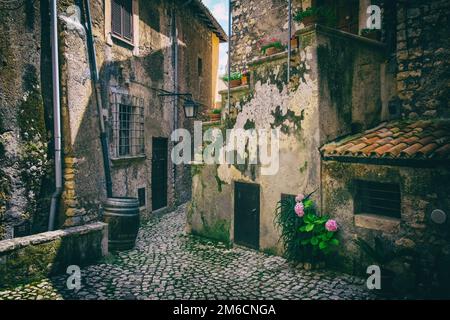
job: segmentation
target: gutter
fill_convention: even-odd
[[[50,212],[49,215],[48,230],[50,231],[54,230],[55,220],[58,203],[63,190],[62,183],[62,148],[61,121],[60,102],[59,79],[59,68],[58,45],[57,16],[57,0],[51,0],[51,44],[52,66],[52,76],[53,98],[53,110],[54,132],[54,151],[55,173],[55,190],[51,198]]]

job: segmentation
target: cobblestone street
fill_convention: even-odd
[[[236,247],[230,249],[212,242],[183,234],[186,216],[184,205],[175,211],[152,219],[141,228],[136,249],[111,255],[102,262],[82,269],[82,288],[76,292],[66,288],[67,275],[58,276],[35,283],[18,287],[12,290],[0,291],[0,299],[337,299],[370,299],[374,297],[363,286],[364,281],[355,277],[327,271],[308,271],[292,267],[281,257],[271,256],[252,250]]]

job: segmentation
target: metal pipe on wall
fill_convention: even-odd
[[[52,67],[53,106],[54,139],[54,152],[55,174],[55,190],[51,198],[50,211],[49,215],[48,230],[50,231],[54,230],[56,214],[59,200],[63,190],[62,185],[62,163],[61,122],[60,101],[59,78],[59,68],[58,45],[57,14],[57,0],[51,0],[51,45]]]
[[[288,52],[287,71],[287,82],[289,85],[290,77],[291,57],[291,47],[292,27],[292,0],[288,0]]]
[[[231,42],[232,22],[232,4],[231,0],[229,0],[228,24],[228,72],[227,70],[228,76],[228,87],[227,96],[228,102],[227,109],[228,107],[228,112],[230,111],[231,103],[230,99],[231,93],[230,83],[231,69],[231,46],[232,42]]]
[[[112,182],[111,173],[109,152],[108,141],[104,123],[102,102],[100,86],[99,81],[99,77],[97,65],[95,48],[92,31],[92,26],[90,10],[90,0],[85,0],[84,4],[86,16],[86,23],[87,41],[91,67],[91,71],[93,75],[93,86],[96,102],[99,119],[100,131],[100,136],[102,151],[104,170],[105,174],[106,190],[107,196],[108,198],[112,197]]]

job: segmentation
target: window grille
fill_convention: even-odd
[[[401,218],[401,199],[400,188],[398,184],[383,183],[367,181],[357,180],[356,183],[355,212],[356,214],[361,213],[368,213],[380,215],[397,218]]]
[[[144,100],[141,98],[125,94],[113,92],[111,95],[111,111],[112,132],[112,144],[113,148],[112,153],[115,158],[135,156],[140,156],[145,154],[144,145]]]

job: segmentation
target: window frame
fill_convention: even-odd
[[[111,112],[110,116],[111,126],[111,138],[110,145],[112,157],[112,160],[145,157],[145,112],[144,99],[139,97],[133,96],[123,92],[111,91],[110,96],[110,108]],[[122,136],[125,132],[128,136]],[[122,143],[126,141],[125,145]]]
[[[388,218],[401,219],[402,213],[402,196],[400,184],[393,182],[387,182],[373,181],[361,179],[356,179],[354,182],[355,186],[354,191],[354,214],[357,215],[372,214],[384,218]]]
[[[111,35],[121,40],[134,45],[134,23],[133,0],[111,0],[111,21],[110,25],[111,31]],[[130,38],[127,38],[124,34],[124,12],[126,12],[124,1],[129,1],[129,18]],[[114,12],[113,10],[114,4],[120,6],[120,27],[121,31],[118,34],[114,29]]]

